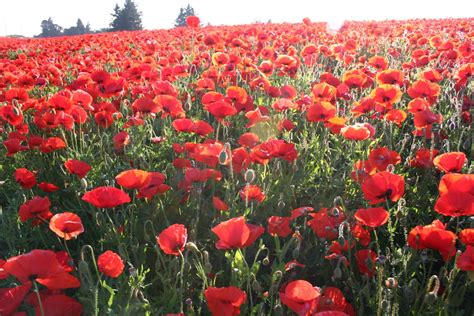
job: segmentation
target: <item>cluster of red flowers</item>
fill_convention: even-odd
[[[24,249],[31,239],[58,242],[66,251],[31,249],[0,254],[0,315],[21,315],[32,309],[39,315],[80,315],[87,312],[71,290],[81,287],[79,264],[85,265],[84,252],[67,246],[90,243],[100,254],[95,261],[98,281],[111,294],[115,292],[108,286],[122,282],[136,286],[128,297],[143,295],[145,278],[138,277],[134,265],[160,275],[160,264],[182,260],[178,276],[182,302],[184,292],[205,302],[212,315],[238,315],[245,305],[261,304],[261,312],[274,304],[300,315],[356,315],[361,301],[349,289],[336,284],[341,265],[372,282],[377,277],[384,263],[386,248],[409,246],[412,252],[436,250],[432,260],[451,261],[460,271],[474,271],[474,231],[465,219],[474,215],[474,180],[471,157],[465,146],[474,103],[469,94],[474,79],[473,19],[369,22],[346,22],[339,32],[328,31],[325,24],[304,19],[302,24],[258,25],[201,28],[198,16],[187,17],[187,28],[42,40],[0,39],[0,181],[12,197],[7,204],[22,231]],[[327,202],[337,196],[315,196],[321,201],[312,206],[305,188],[325,173],[342,175],[326,185],[351,202]],[[321,266],[335,274],[324,283],[314,275],[314,253],[321,254]],[[395,231],[412,211],[420,222],[405,221],[408,237]],[[204,292],[198,293],[195,280],[187,271],[196,268]],[[156,252],[150,251],[148,226],[153,228]],[[419,195],[432,194],[422,206],[417,205]],[[231,266],[212,267],[209,251],[217,263]],[[249,254],[255,255],[254,265],[246,267]],[[190,257],[205,261],[190,267]],[[462,219],[455,228],[449,218]],[[263,271],[271,271],[272,276],[262,276]],[[259,270],[262,263],[272,268]],[[187,272],[191,281],[182,281]],[[21,189],[22,196],[12,196]]]

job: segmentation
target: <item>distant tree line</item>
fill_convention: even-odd
[[[47,20],[43,20],[41,24],[42,33],[35,37],[48,37],[67,36],[87,34],[92,32],[89,23],[85,27],[81,19],[78,19],[76,25],[68,28],[64,29],[60,26],[54,23],[51,17]]]
[[[65,29],[57,24],[55,24],[51,17],[47,20],[43,20],[41,24],[42,32],[35,37],[48,37],[67,36],[106,32],[121,31],[125,30],[130,31],[141,30],[143,29],[141,16],[143,14],[138,10],[137,6],[133,0],[126,0],[122,8],[117,3],[113,9],[112,18],[109,27],[95,31],[91,30],[89,23],[85,26],[81,19],[78,19],[76,25]],[[175,27],[179,27],[186,26],[186,17],[195,15],[193,8],[188,4],[186,8],[181,8],[178,16],[175,22]]]

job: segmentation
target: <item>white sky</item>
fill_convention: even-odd
[[[230,1],[222,0],[135,0],[142,15],[143,26],[147,29],[172,28],[180,7],[185,7],[189,2],[204,25],[210,23],[214,25],[248,24],[257,21],[266,22],[270,19],[274,22],[301,22],[302,18],[308,17],[313,21],[372,20],[422,18],[474,17],[474,0],[312,0],[234,0]],[[88,21],[93,29],[100,29],[108,26],[111,19],[111,14],[116,3],[122,7],[124,0],[0,0],[0,36],[16,34],[31,36],[41,33],[40,22],[51,16],[55,23],[65,28],[75,25],[78,18],[82,19],[85,25]]]

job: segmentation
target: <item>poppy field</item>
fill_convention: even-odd
[[[472,123],[474,99],[474,19],[417,20],[372,22],[345,22],[338,31],[305,18],[302,23],[199,27],[198,17],[189,17],[188,26],[169,30],[125,32],[43,39],[0,38],[0,315],[322,315],[472,315],[474,308],[474,194]]]

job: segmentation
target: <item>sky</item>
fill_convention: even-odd
[[[272,22],[301,22],[304,17],[308,17],[313,21],[322,21],[329,22],[335,25],[341,24],[343,20],[371,20],[425,18],[474,17],[474,0],[350,0],[236,0],[232,1],[220,0],[135,0],[139,10],[143,13],[142,18],[144,29],[165,29],[172,28],[181,7],[185,7],[188,3],[192,6],[203,24],[220,25],[249,24],[257,21],[266,22],[271,19]],[[79,17],[85,23],[90,23],[93,30],[107,27],[111,20],[111,14],[116,3],[122,6],[125,0],[0,0],[0,36],[11,35],[33,36],[41,32],[41,21],[51,17],[55,23],[65,28],[74,26]]]

